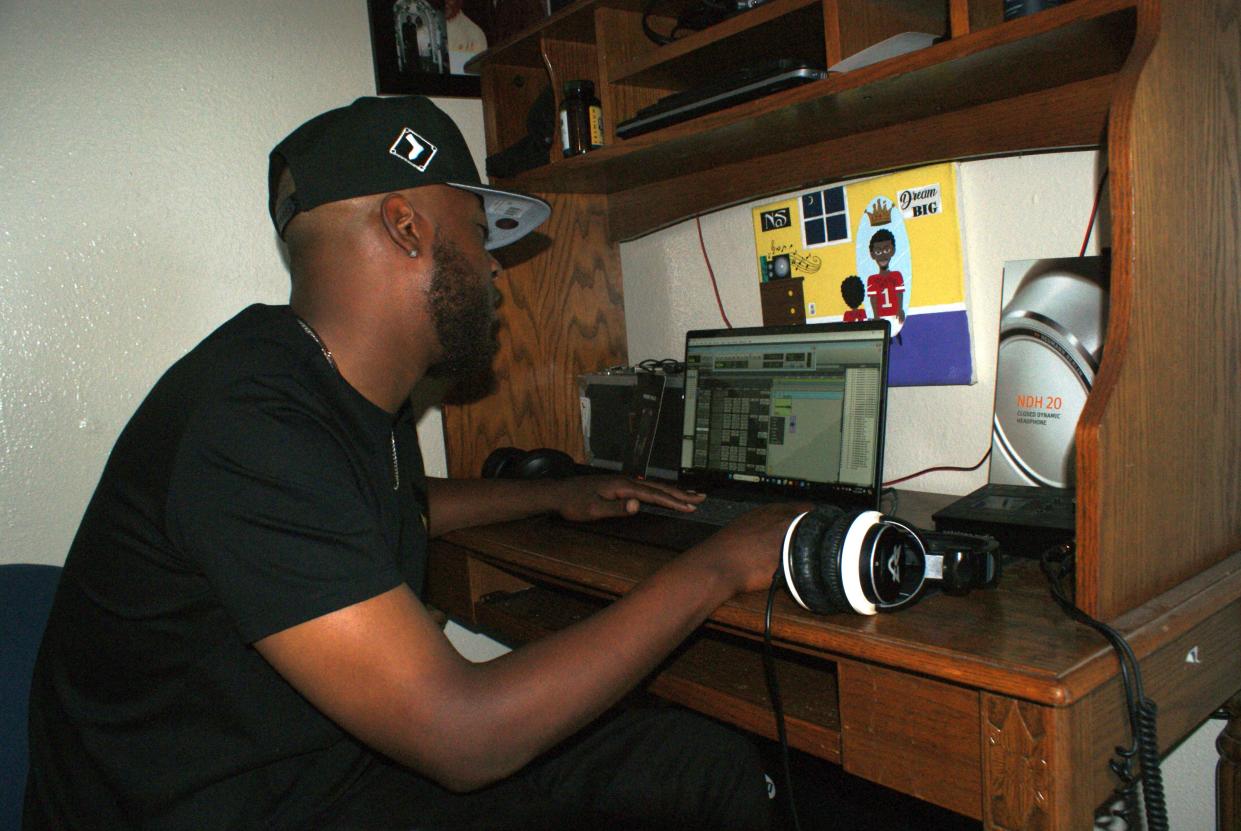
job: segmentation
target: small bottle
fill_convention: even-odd
[[[566,83],[560,109],[561,140],[563,155],[568,157],[585,153],[603,146],[603,125],[601,104],[594,92],[594,83],[588,80],[574,80]]]

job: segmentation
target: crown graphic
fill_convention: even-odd
[[[876,226],[889,224],[891,220],[891,203],[886,202],[882,199],[878,199],[871,209],[864,211],[870,220],[871,226]]]

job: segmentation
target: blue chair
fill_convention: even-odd
[[[34,663],[62,569],[56,566],[28,564],[0,565],[0,660],[0,831],[17,831],[21,825],[22,806],[28,765],[27,710]]]

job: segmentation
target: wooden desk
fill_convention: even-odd
[[[1164,748],[1185,735],[1241,687],[1241,500],[1241,386],[1236,383],[1236,356],[1241,353],[1241,217],[1235,187],[1241,135],[1237,0],[1079,0],[1008,22],[994,0],[778,0],[666,45],[643,35],[643,0],[577,0],[479,56],[488,153],[495,153],[527,135],[529,109],[551,79],[593,79],[607,114],[608,129],[664,95],[695,85],[750,58],[793,43],[827,66],[902,30],[946,35],[932,47],[679,124],[569,159],[550,153],[548,164],[499,184],[542,194],[554,207],[546,227],[501,253],[504,330],[495,396],[443,411],[449,475],[473,476],[495,447],[556,447],[582,460],[578,375],[628,362],[620,243],[703,213],[828,182],[929,162],[1085,146],[1107,150],[1112,256],[1107,345],[1076,433],[1077,604],[1125,632],[1141,657]],[[1084,828],[1113,785],[1106,763],[1113,745],[1129,740],[1115,660],[1098,636],[1066,621],[1029,566],[1013,568],[1000,590],[963,599],[936,597],[909,611],[877,619],[811,616],[782,601],[774,633],[785,651],[794,742],[869,778],[983,819],[990,828]],[[669,555],[662,551],[619,546],[539,520],[454,534],[438,546],[432,590],[452,613],[515,639],[532,636],[625,591]],[[761,597],[728,603],[652,685],[672,697],[767,735],[772,729],[751,645],[761,628]],[[1241,721],[1235,718],[1220,741],[1224,780],[1241,779]],[[1220,787],[1230,827],[1238,828],[1237,786]],[[683,5],[660,5],[665,31]],[[554,595],[512,594],[525,585]]]
[[[1116,783],[1106,764],[1114,746],[1130,742],[1114,654],[1096,633],[1069,620],[1051,599],[1035,562],[1012,561],[999,588],[960,599],[937,594],[906,611],[877,617],[812,615],[796,607],[784,591],[778,596],[773,630],[791,745],[842,766],[851,773],[980,820],[990,829],[1086,829]],[[544,517],[451,533],[434,545],[428,588],[430,600],[462,622],[514,645],[570,624],[624,592],[675,554],[602,537]],[[1241,552],[1114,621],[1141,658],[1147,695],[1159,705],[1159,739],[1165,752],[1239,691],[1241,677]],[[756,593],[727,602],[648,682],[651,692],[769,738],[776,734],[760,663],[765,595]],[[1220,740],[1223,828],[1238,828],[1236,793],[1241,765],[1241,699],[1238,694],[1230,723]],[[936,500],[904,496],[900,515],[922,524]]]

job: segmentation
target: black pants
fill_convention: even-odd
[[[763,770],[754,746],[739,734],[705,718],[676,709],[628,709],[606,717],[509,778],[487,788],[464,794],[452,793],[399,765],[379,764],[350,791],[341,809],[321,826],[339,831],[472,829],[528,831],[574,829],[593,831],[665,830],[762,831],[770,826],[770,810]]]

